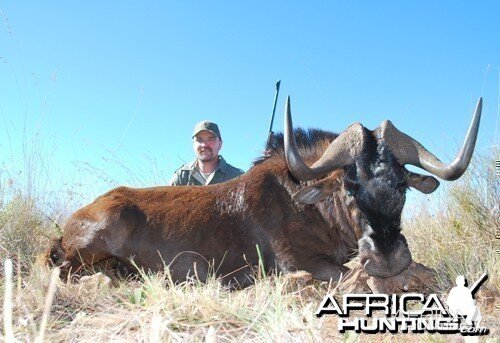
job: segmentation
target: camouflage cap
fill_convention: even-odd
[[[219,130],[218,125],[212,122],[208,121],[201,121],[194,126],[192,137],[194,138],[199,132],[204,131],[210,131],[220,139],[221,139],[220,131]]]

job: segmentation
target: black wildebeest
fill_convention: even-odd
[[[63,235],[50,250],[52,262],[67,261],[64,268],[74,270],[113,258],[133,271],[132,259],[136,266],[152,271],[159,271],[168,266],[174,280],[181,281],[191,274],[203,280],[209,273],[211,265],[224,282],[244,285],[251,281],[252,266],[257,265],[259,260],[257,245],[266,270],[287,272],[306,270],[319,280],[338,279],[347,269],[344,264],[358,253],[367,275],[385,278],[400,274],[410,265],[411,255],[401,229],[401,217],[407,189],[412,187],[424,193],[432,193],[440,184],[435,178],[410,172],[403,166],[410,164],[421,168],[442,179],[455,180],[463,174],[470,161],[478,132],[482,103],[480,98],[463,146],[455,160],[449,164],[444,164],[415,140],[398,130],[387,120],[372,132],[356,122],[339,135],[319,130],[293,130],[288,98],[285,113],[285,130],[268,145],[269,151],[246,174],[225,183],[211,186],[161,187],[138,189],[119,187],[99,197],[92,203],[74,213],[65,226]]]

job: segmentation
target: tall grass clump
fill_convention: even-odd
[[[46,250],[52,237],[56,236],[57,228],[43,213],[37,206],[33,199],[29,198],[25,198],[20,195],[16,195],[0,208],[0,257],[2,261],[6,258],[12,258],[15,262],[16,270],[28,270],[36,257]]]
[[[49,150],[38,133],[29,138],[25,132],[21,139],[20,155],[6,154],[0,161],[0,258],[3,262],[7,257],[13,259],[15,271],[28,270],[34,261],[36,256],[47,249],[50,240],[58,234],[56,220],[60,211],[56,208],[64,203],[58,197],[57,189],[52,181],[58,180],[53,170]]]
[[[500,178],[495,171],[495,161],[499,159],[500,152],[497,147],[491,154],[485,156],[476,155],[462,178],[450,184],[444,184],[445,190],[441,193],[440,208],[432,214],[425,205],[410,215],[404,224],[410,247],[415,259],[435,268],[440,276],[440,286],[445,289],[453,284],[457,275],[464,275],[471,286],[483,273],[488,273],[489,279],[485,286],[497,290],[500,285],[500,263],[497,256],[500,230]]]

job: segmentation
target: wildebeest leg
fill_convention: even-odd
[[[93,271],[97,272],[101,272],[109,277],[114,281],[125,278],[132,275],[136,274],[135,268],[129,263],[125,263],[121,260],[115,257],[111,257],[106,259],[102,260],[97,263],[92,265]]]
[[[61,266],[61,278],[66,279],[70,276],[78,278],[82,276],[89,275],[100,272],[109,277],[115,282],[118,280],[135,274],[136,270],[128,261],[124,261],[109,254],[104,252],[98,253],[83,249],[74,256],[66,256],[65,261]]]
[[[257,265],[253,268],[250,266],[244,266],[239,269],[235,271],[228,274],[221,276],[220,280],[223,285],[227,286],[231,289],[241,289],[249,286],[254,283],[256,278],[259,273]]]
[[[104,270],[108,268],[112,268],[116,263],[110,254],[101,251],[101,252],[94,251],[91,249],[80,249],[74,253],[66,254],[65,258],[66,262],[62,266],[62,272],[66,277],[68,274],[80,276],[85,275],[90,269],[93,274],[96,270]]]
[[[170,273],[172,280],[175,282],[183,281],[188,279],[197,280],[203,282],[207,282],[209,276],[214,270],[213,262],[206,259],[201,255],[195,252],[189,251],[183,251],[176,256],[170,263],[166,265]],[[159,265],[156,271],[163,269]]]
[[[63,238],[53,240],[52,245],[48,253],[47,259],[51,267],[60,267],[61,271],[60,275],[61,279],[65,279],[69,277],[69,275],[79,275],[82,273],[84,264],[79,254],[76,254],[74,250],[67,251],[63,246]]]
[[[314,275],[313,276],[316,280],[328,281],[332,280],[332,281],[336,282],[343,278],[349,270],[346,266],[341,265],[331,258],[327,256],[316,259],[310,266],[305,269]]]
[[[97,267],[102,270],[108,267],[113,268],[119,265],[127,265],[128,261],[122,261],[118,255],[122,247],[123,242],[128,236],[129,227],[123,220],[105,220],[92,221],[83,219],[73,218],[65,227],[65,232],[63,236],[61,244],[65,254],[65,258],[66,262],[64,267],[69,273],[81,275],[87,269],[93,269]]]

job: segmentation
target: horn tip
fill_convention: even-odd
[[[481,115],[482,109],[483,98],[481,97],[479,97],[476,107],[475,114],[479,116]]]
[[[289,113],[290,111],[290,95],[288,95],[286,100],[285,107],[286,113]]]

